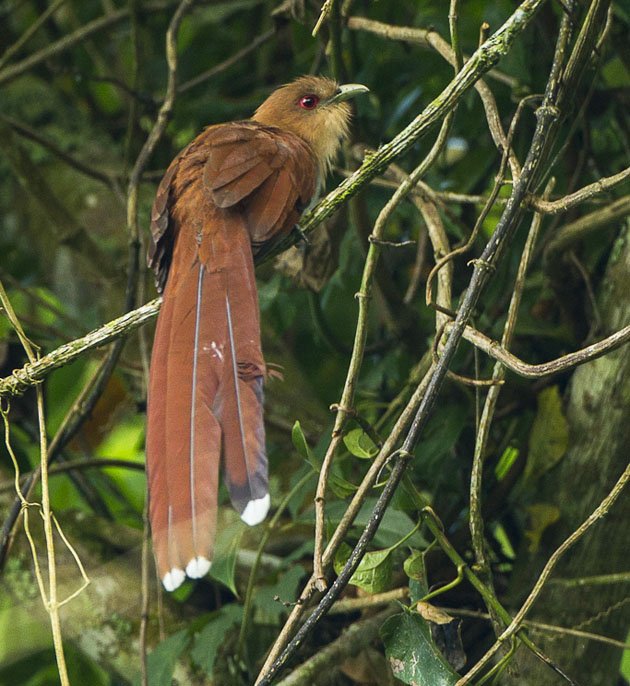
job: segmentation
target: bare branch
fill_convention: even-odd
[[[20,369],[14,371],[11,375],[0,380],[0,397],[20,394],[32,386],[39,383],[53,370],[70,363],[89,350],[100,347],[130,333],[157,315],[161,302],[160,297],[114,320],[78,339],[69,342],[37,360],[29,363]]]
[[[576,205],[591,199],[595,196],[604,192],[630,179],[630,167],[629,167],[614,175],[609,177],[605,177],[570,194],[552,201],[548,201],[541,198],[532,197],[530,201],[531,206],[536,210],[548,214],[557,214],[568,210]]]
[[[534,379],[564,371],[600,357],[630,341],[630,324],[615,333],[598,342],[549,362],[536,364],[529,364],[516,357],[498,343],[470,326],[466,327],[463,333],[464,338],[512,371],[520,376]],[[447,331],[451,330],[453,325],[447,325]]]

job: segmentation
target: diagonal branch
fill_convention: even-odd
[[[429,105],[393,139],[379,148],[375,153],[367,155],[359,168],[321,201],[312,211],[305,215],[300,223],[301,233],[294,231],[285,241],[281,241],[264,256],[265,261],[285,250],[303,238],[302,234],[307,234],[328,217],[342,204],[355,195],[376,176],[383,172],[394,159],[406,152],[438,122],[448,114],[475,83],[508,53],[515,40],[529,23],[545,0],[525,0],[497,31],[475,51],[459,73]]]
[[[558,105],[560,94],[560,78],[566,63],[568,43],[571,35],[570,22],[564,17],[561,28],[543,102],[537,113],[537,123],[525,164],[495,230],[480,258],[476,262],[470,283],[463,297],[451,334],[445,345],[440,359],[431,371],[426,389],[401,449],[394,453],[390,476],[373,510],[366,527],[343,569],[312,615],[282,651],[275,645],[257,681],[257,686],[268,686],[326,613],[348,582],[362,559],[376,531],[411,457],[432,410],[464,330],[500,256],[510,244],[523,214],[522,204],[533,185],[545,169],[548,150],[556,135],[561,120]],[[523,3],[498,33],[502,33],[508,25],[514,30],[513,18],[530,19],[541,3]],[[356,180],[371,172],[364,170],[369,160],[337,189],[351,193]],[[383,146],[375,156],[381,156],[375,166],[388,163],[396,147]],[[423,114],[405,129],[405,136],[422,131]],[[470,65],[480,53],[482,46],[459,74],[464,75]],[[323,202],[309,217],[317,216]],[[287,634],[283,631],[281,639]]]
[[[17,395],[22,393],[35,384],[41,383],[46,376],[55,369],[66,365],[72,362],[89,350],[103,346],[132,332],[143,324],[156,316],[162,299],[158,298],[110,322],[78,339],[69,342],[59,347],[50,353],[36,360],[25,365],[0,381],[0,396]]]

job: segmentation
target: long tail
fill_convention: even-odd
[[[147,428],[147,460],[152,533],[159,573],[167,591],[177,588],[186,577],[198,578],[206,574],[211,565],[216,528],[219,463],[223,455],[226,480],[232,502],[246,523],[254,526],[265,518],[269,505],[263,414],[262,387],[265,367],[260,348],[259,316],[251,253],[248,243],[237,241],[220,260],[192,259],[189,267],[176,269],[167,283],[156,332],[151,365]]]

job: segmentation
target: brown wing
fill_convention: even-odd
[[[310,201],[316,189],[317,165],[308,145],[297,136],[286,131],[252,122],[242,122],[214,128],[206,140],[208,158],[204,168],[203,179],[205,190],[215,205],[222,208],[230,208],[240,204],[252,244],[255,248],[272,239],[288,233],[297,222],[300,213]]]
[[[216,207],[228,209],[240,204],[254,252],[264,243],[288,233],[297,222],[302,211],[311,201],[317,185],[317,165],[309,146],[296,135],[251,121],[244,121],[209,127],[176,157],[167,170],[158,188],[151,213],[151,236],[148,254],[148,264],[155,272],[158,291],[163,292],[170,267],[177,229],[170,216],[174,198],[181,189],[173,190],[181,166],[203,169],[202,181],[208,197]],[[184,176],[190,178],[190,168]]]

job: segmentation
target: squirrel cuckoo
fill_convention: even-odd
[[[270,505],[263,419],[263,385],[266,369],[261,349],[259,316],[253,257],[264,245],[288,235],[314,196],[348,130],[351,111],[346,100],[369,89],[357,84],[341,85],[324,77],[304,76],[274,91],[248,120],[209,126],[172,161],[159,186],[151,213],[151,243],[147,262],[154,270],[163,301],[156,328],[149,382],[146,445],[151,529],[158,570],[165,589],[173,591],[188,577],[200,578],[210,570],[215,536],[220,461],[232,504],[249,526],[263,521]]]

